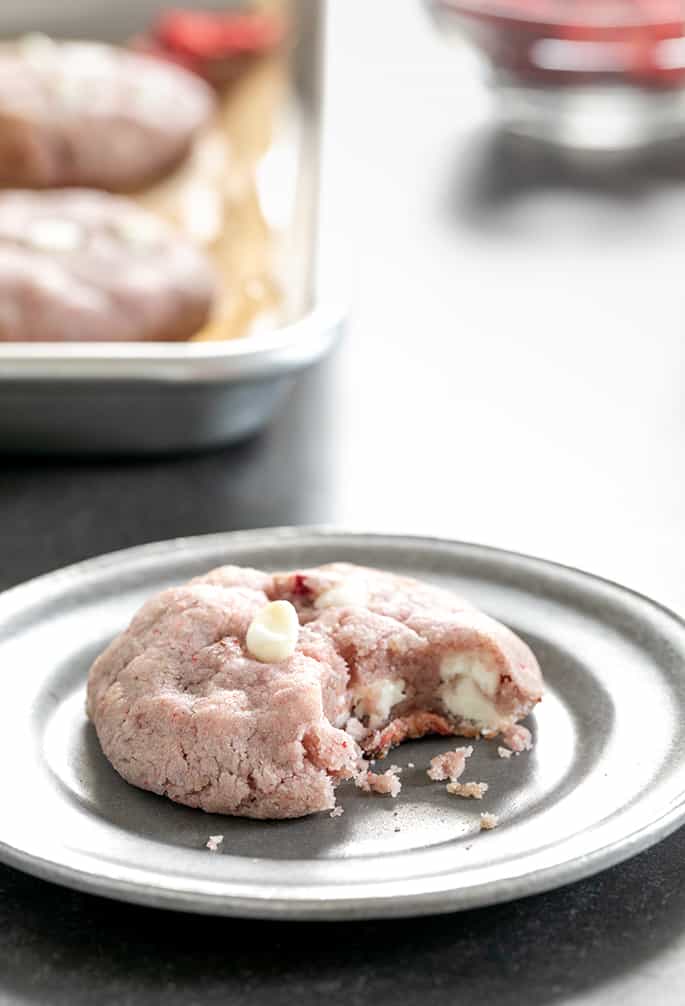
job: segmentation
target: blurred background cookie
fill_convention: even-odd
[[[0,47],[0,185],[35,188],[85,186],[117,191],[134,191],[168,173],[186,157],[198,132],[210,121],[214,107],[212,89],[196,75],[171,63],[146,57],[124,49],[93,42],[56,42],[44,35],[29,35]]]
[[[216,291],[215,273],[208,259],[196,245],[127,198],[90,190],[71,189],[46,192],[8,190],[0,194],[0,341],[174,341],[187,339],[207,323]]]

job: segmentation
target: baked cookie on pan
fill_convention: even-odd
[[[0,190],[0,341],[174,341],[188,339],[202,328],[210,316],[217,285],[213,267],[201,250],[158,218],[124,197],[94,190],[66,189],[43,192],[27,190]]]
[[[214,108],[213,91],[202,79],[180,67],[127,50],[98,43],[74,41],[55,42],[45,36],[33,35],[0,45],[0,186],[34,188],[81,186],[121,192],[137,191],[171,171],[187,155],[199,130],[210,121]]]

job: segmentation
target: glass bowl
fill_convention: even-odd
[[[494,89],[503,122],[510,130],[565,146],[602,149],[642,146],[685,135],[685,0],[474,0],[427,0],[439,27],[450,36],[471,45],[480,55]]]

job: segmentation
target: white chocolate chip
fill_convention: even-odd
[[[460,676],[471,677],[485,695],[492,696],[496,693],[499,683],[499,675],[497,671],[489,666],[480,657],[468,652],[455,652],[446,654],[441,663],[440,670],[440,678],[444,683]]]
[[[366,583],[361,579],[357,578],[344,581],[322,592],[315,601],[314,607],[319,610],[332,607],[345,607],[364,606],[368,603],[369,593]]]
[[[296,647],[299,631],[299,623],[296,609],[289,601],[279,600],[267,604],[256,613],[248,629],[246,639],[247,648],[250,654],[259,661],[267,663],[281,662],[291,656]]]
[[[451,681],[444,683],[439,690],[440,697],[449,713],[453,716],[474,721],[477,725],[492,726],[497,724],[499,720],[499,715],[495,706],[482,692],[470,677],[458,677]]]
[[[64,218],[54,218],[35,219],[28,227],[26,234],[26,241],[36,249],[49,252],[61,252],[72,251],[78,248],[83,240],[83,231],[80,225],[74,221]]]
[[[405,681],[400,679],[383,678],[354,690],[354,712],[357,717],[369,716],[369,726],[374,729],[382,725],[389,717],[391,709],[406,697]]]
[[[498,670],[479,655],[468,651],[447,653],[443,658],[440,667],[440,678],[443,683],[439,690],[440,697],[449,713],[453,716],[471,720],[483,727],[498,725],[499,716],[493,700],[499,686],[500,676]]]

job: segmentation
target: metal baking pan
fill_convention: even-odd
[[[276,131],[272,161],[262,180],[281,207],[280,258],[288,263],[286,322],[271,331],[232,340],[182,343],[0,343],[0,451],[53,453],[147,453],[199,449],[234,442],[258,430],[269,421],[301,371],[321,359],[334,345],[342,329],[343,311],[325,289],[318,257],[319,157],[322,103],[321,66],[325,16],[323,0],[299,0],[291,5],[295,43],[289,65],[288,122]],[[124,38],[142,24],[155,7],[152,3],[112,5],[76,3],[57,7],[46,0],[10,1],[0,11],[0,34],[10,35],[37,28],[63,36]]]

